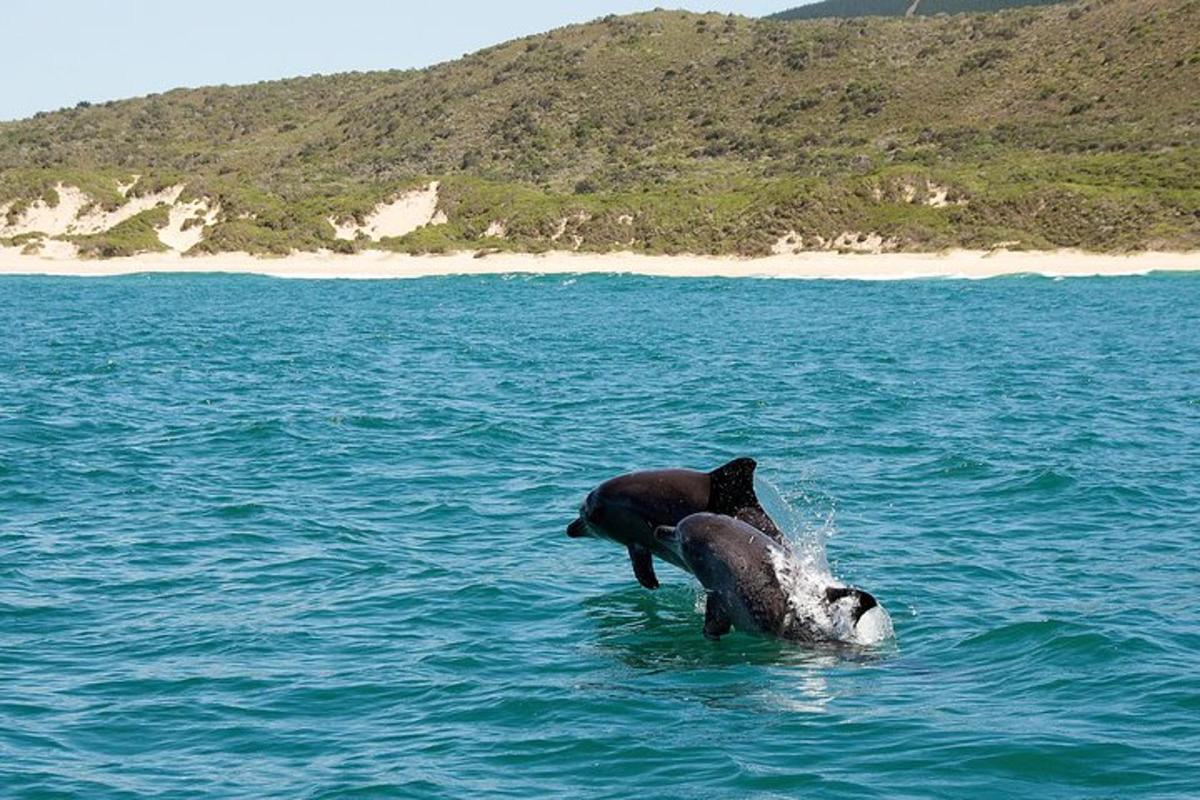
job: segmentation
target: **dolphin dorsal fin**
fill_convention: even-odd
[[[754,478],[757,462],[750,458],[739,458],[715,470],[710,473],[710,485],[709,512],[735,517],[739,510],[749,507],[760,508],[759,503],[754,487]]]
[[[736,518],[756,528],[782,546],[789,547],[787,538],[759,502],[754,487],[754,475],[758,464],[752,459],[742,457],[710,473],[710,494],[708,511]]]

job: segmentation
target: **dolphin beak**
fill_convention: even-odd
[[[578,518],[567,527],[567,536],[571,538],[585,538],[588,534],[586,522],[582,518]]]

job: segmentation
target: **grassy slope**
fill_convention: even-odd
[[[763,253],[786,230],[831,238],[843,231],[878,231],[908,250],[1017,241],[1028,247],[1079,246],[1094,249],[1200,246],[1200,62],[1200,0],[1093,0],[989,15],[787,23],[667,11],[612,18],[490,48],[461,60],[421,71],[354,74],[191,90],[45,115],[0,127],[0,200],[31,201],[59,181],[102,188],[135,173],[146,176],[135,192],[184,180],[185,198],[207,196],[221,203],[222,215],[198,249],[274,252],[334,245],[328,216],[362,217],[376,202],[431,177],[443,180],[443,206],[453,222],[382,246],[416,252],[475,246],[493,219],[508,221],[507,247],[544,250],[566,216],[565,242],[579,236],[583,249]],[[962,204],[939,209],[905,201],[904,186],[928,179],[947,185]],[[100,202],[115,203],[112,187],[95,189]]]
[[[905,16],[914,0],[824,0],[780,12],[769,18],[780,20],[795,20],[873,16]],[[1060,3],[1065,0],[920,0],[915,13],[922,15],[932,15],[942,13],[983,13],[1019,7]]]

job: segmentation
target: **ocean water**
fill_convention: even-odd
[[[1200,275],[1113,279],[940,281],[882,283],[519,276],[379,282],[310,282],[222,276],[0,279],[0,798],[744,798],[1196,798],[1200,782]],[[606,542],[569,540],[564,531],[589,488],[626,469],[666,466],[714,467],[740,454],[759,458],[763,487],[800,541],[824,548],[835,574],[874,593],[892,613],[896,639],[873,649],[806,649],[735,634],[716,645],[702,638],[697,589],[688,576],[660,563],[661,591],[640,590],[622,553]]]

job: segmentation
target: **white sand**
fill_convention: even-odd
[[[89,235],[107,231],[119,224],[145,211],[152,209],[161,204],[174,205],[183,191],[184,186],[175,186],[154,194],[129,199],[115,211],[107,212],[94,208],[78,217],[68,228],[67,233]]]
[[[828,240],[818,236],[805,239],[793,230],[780,238],[772,247],[772,253],[776,256],[817,255],[821,251],[829,252],[879,255],[896,249],[897,243],[894,239],[885,239],[877,233],[844,232],[834,239]]]
[[[122,197],[128,197],[129,192],[134,188],[141,178],[141,174],[134,174],[128,183],[117,182],[117,189]]]
[[[404,236],[428,225],[438,225],[447,223],[447,217],[437,210],[439,199],[439,183],[433,182],[423,189],[406,192],[388,203],[380,204],[361,226],[351,223],[341,224],[335,219],[330,220],[336,230],[337,238],[348,241],[356,239],[360,233],[373,241],[379,241],[384,238]]]
[[[206,225],[211,225],[217,219],[218,209],[210,207],[207,201],[202,200],[173,205],[170,211],[168,225],[159,231],[158,235],[163,244],[180,253],[184,253],[200,242]],[[196,219],[198,215],[202,216],[203,224],[194,224],[184,231],[184,223]]]
[[[60,201],[52,208],[40,199],[29,206],[13,225],[6,225],[5,216],[11,204],[7,204],[2,210],[5,214],[0,216],[0,237],[9,237],[38,232],[53,236],[66,234],[75,223],[81,211],[93,202],[91,198],[78,189],[59,184],[55,187]]]
[[[56,190],[59,196],[59,203],[52,208],[40,199],[32,204],[13,225],[7,225],[4,216],[11,204],[6,204],[0,212],[0,237],[9,237],[32,233],[42,233],[49,236],[84,235],[104,232],[142,212],[153,208],[160,204],[175,204],[183,189],[180,185],[150,195],[129,199],[116,211],[107,212],[95,205],[91,197],[75,187],[58,184]]]
[[[373,251],[347,256],[324,253],[297,253],[285,258],[267,259],[236,253],[185,258],[180,255],[201,241],[203,225],[183,229],[184,223],[199,216],[210,226],[220,212],[203,201],[178,203],[182,187],[172,187],[154,195],[129,199],[118,211],[102,212],[78,188],[59,185],[60,203],[54,209],[39,201],[31,205],[13,226],[3,224],[8,205],[0,206],[0,237],[39,232],[51,237],[101,232],[161,203],[170,206],[169,222],[158,238],[174,252],[103,261],[81,260],[73,244],[46,238],[36,254],[24,255],[21,248],[0,248],[0,274],[32,274],[102,276],[150,272],[227,272],[303,278],[405,278],[459,274],[543,273],[548,274],[617,273],[687,277],[830,278],[876,280],[944,277],[983,278],[1022,273],[1052,276],[1130,275],[1158,271],[1200,271],[1200,253],[1148,253],[1128,256],[1091,254],[1068,250],[1048,252],[1011,252],[1004,249],[921,254],[887,252],[896,244],[873,233],[845,232],[832,240],[789,233],[775,244],[772,256],[754,259],[696,256],[649,256],[630,253],[594,254],[567,251],[583,243],[575,234],[559,245],[561,250],[543,255],[500,253],[477,259],[471,251],[444,256],[412,256]],[[378,206],[363,225],[337,226],[339,239],[356,239],[360,234],[372,240],[403,236],[428,225],[444,224],[447,217],[438,210],[439,185],[435,182]],[[907,201],[942,205],[950,202],[948,188],[928,182],[922,194],[915,185],[905,187]],[[581,215],[561,220],[552,240],[564,239],[570,223],[588,219]],[[504,220],[496,220],[486,234],[499,239],[508,234]],[[627,214],[619,221],[632,229],[635,219]],[[119,188],[127,194],[135,184],[121,184]]]
[[[103,276],[155,272],[204,272],[247,273],[289,278],[335,278],[358,279],[409,278],[463,274],[541,273],[546,274],[616,273],[679,277],[747,277],[880,280],[922,278],[986,278],[1012,274],[1038,274],[1052,277],[1138,275],[1156,271],[1200,271],[1200,253],[1147,253],[1128,256],[1088,254],[1076,251],[1032,252],[1006,252],[951,251],[943,254],[840,254],[833,252],[805,252],[754,259],[696,256],[650,256],[627,253],[599,254],[556,252],[542,255],[498,254],[476,259],[471,252],[441,256],[413,256],[373,251],[347,256],[324,253],[298,253],[285,258],[267,259],[234,253],[185,258],[176,253],[146,255],[103,261],[80,260],[52,241],[43,255],[26,256],[17,248],[0,248],[0,274],[37,274],[71,276]]]

